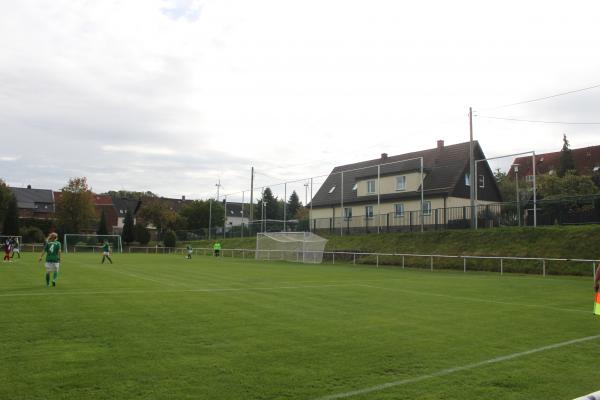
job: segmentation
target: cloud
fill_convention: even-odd
[[[9,162],[13,162],[18,160],[22,157],[18,156],[0,156],[0,161]]]
[[[142,145],[121,145],[117,146],[113,145],[102,145],[102,150],[109,152],[120,152],[141,154],[148,155],[174,155],[177,153],[175,151],[169,148],[165,147],[149,147]]]

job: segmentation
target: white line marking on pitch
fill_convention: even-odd
[[[448,375],[453,373],[472,369],[514,359],[533,354],[593,340],[600,339],[600,335],[596,335],[567,341],[545,346],[538,348],[498,357],[483,361],[456,367],[446,369],[416,377],[404,379],[356,390],[320,397],[315,400],[330,400],[341,399],[383,390],[388,388],[400,386],[442,376]]]
[[[422,292],[404,289],[380,287],[366,284],[360,284],[360,286],[368,287],[377,289],[394,291],[425,296],[430,296],[461,300],[476,302],[504,305],[524,307],[548,309],[553,310],[570,312],[585,313],[589,314],[590,311],[576,309],[562,308],[558,307],[541,305],[518,303],[498,301],[486,299],[468,297],[447,295],[443,294],[426,292]]]
[[[47,291],[35,293],[18,293],[0,294],[0,297],[40,296],[44,296],[49,295],[53,296],[66,295],[86,295],[109,294],[124,294],[147,293],[202,293],[225,292],[265,291],[287,289],[302,289],[340,287],[355,287],[358,285],[352,284],[346,285],[316,285],[294,286],[264,287],[227,288],[202,288],[196,289],[164,290],[123,290],[101,291],[54,291],[54,289],[48,289]]]

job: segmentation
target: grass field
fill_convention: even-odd
[[[344,265],[306,265],[196,256],[191,261],[175,255],[114,255],[115,265],[101,265],[98,254],[64,255],[57,288],[45,288],[43,268],[29,252],[18,262],[0,265],[0,399],[341,399],[571,399],[600,389],[597,365],[600,349],[600,320],[592,317],[592,279],[580,277],[543,277],[482,273],[436,272]]]

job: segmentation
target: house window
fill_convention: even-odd
[[[332,186],[334,187],[331,187],[330,191],[329,189],[329,194],[333,193],[336,187],[337,186]]]
[[[597,172],[600,171],[600,166],[596,166],[593,168],[593,172]]]
[[[470,176],[467,172],[464,177],[465,182],[465,186],[470,186]]]
[[[397,176],[396,179],[396,191],[404,191],[406,188],[406,176]]]
[[[534,178],[534,176],[532,175],[527,175],[525,178],[526,182],[533,182]]]
[[[376,193],[375,186],[375,180],[368,180],[367,183],[367,193],[372,194]]]
[[[485,176],[483,175],[479,175],[478,178],[478,184],[479,188],[484,188],[485,186]]]
[[[404,215],[404,203],[396,203],[398,204],[394,204],[394,213],[395,217],[403,217]]]
[[[373,206],[365,206],[365,217],[369,219],[372,218],[373,218]]]
[[[424,201],[423,204],[423,215],[431,215],[431,210],[432,212],[431,205],[431,201]]]
[[[345,207],[344,210],[344,217],[347,219],[351,219],[352,217],[352,208],[350,207]]]
[[[355,183],[352,189],[352,191],[356,191],[358,186],[358,185],[359,184]]]

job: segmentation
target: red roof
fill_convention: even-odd
[[[593,173],[595,168],[600,167],[600,146],[592,146],[590,147],[580,148],[571,150],[577,172],[586,175]],[[561,151],[549,153],[536,154],[535,158],[536,162],[536,174],[546,174],[558,170],[560,163],[560,157]],[[532,175],[532,156],[517,157],[512,164],[519,164],[519,176],[525,176]],[[514,173],[512,165],[508,173],[511,177]]]

